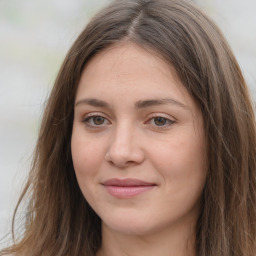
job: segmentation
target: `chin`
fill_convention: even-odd
[[[161,224],[162,223],[154,223],[154,221],[148,216],[140,216],[133,214],[134,215],[130,214],[126,213],[128,214],[123,214],[118,216],[114,216],[114,215],[110,218],[104,218],[102,221],[102,225],[106,227],[106,228],[118,233],[126,235],[131,235],[142,236],[149,235],[155,232],[160,228]]]
[[[114,223],[111,225],[107,225],[109,229],[110,229],[121,234],[126,235],[143,236],[148,235],[152,233],[152,231],[148,225],[142,225],[142,223],[138,224],[139,223],[131,223],[133,224],[126,222],[128,223]]]

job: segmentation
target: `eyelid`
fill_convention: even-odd
[[[86,125],[86,126],[94,128],[100,128],[106,125],[112,124],[111,123],[109,119],[104,113],[100,112],[92,112],[85,114],[82,118],[82,123],[85,123]],[[97,125],[93,125],[88,122],[88,120],[91,120],[89,119],[94,117],[100,117],[104,118],[107,122],[107,124]]]
[[[155,129],[161,129],[163,130],[168,128],[175,123],[176,123],[176,119],[168,114],[162,113],[152,113],[150,114],[149,114],[144,124],[150,126]],[[83,116],[81,121],[88,127],[91,128],[102,128],[110,124],[111,124],[110,118],[104,113],[100,112],[89,112]],[[99,125],[90,123],[90,118],[94,118],[92,117],[100,117],[104,118],[104,123]],[[159,117],[167,120],[166,124],[162,125],[158,125],[150,123],[154,118],[158,118]]]
[[[83,115],[82,119],[84,120],[85,119],[89,117],[101,116],[109,120],[110,119],[109,116],[102,112],[96,112],[98,111],[94,112],[89,112]]]
[[[148,120],[153,118],[160,117],[165,118],[171,121],[176,122],[177,120],[172,116],[168,114],[155,112],[156,113],[153,113],[149,114],[148,119]]]
[[[162,130],[167,129],[175,123],[176,123],[176,119],[173,117],[167,114],[161,113],[153,113],[151,114],[150,114],[145,123],[146,124],[150,125],[151,126],[155,129]],[[151,122],[154,118],[158,118],[157,117],[163,118],[167,120],[168,122],[168,123],[161,126],[157,126],[157,125],[150,124],[150,120]]]

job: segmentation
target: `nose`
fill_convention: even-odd
[[[136,127],[132,127],[131,125],[124,124],[124,125],[117,127],[111,136],[108,149],[106,153],[105,159],[110,163],[120,168],[124,168],[130,166],[141,164],[144,160],[145,156],[142,147],[141,139],[137,130],[136,132]]]

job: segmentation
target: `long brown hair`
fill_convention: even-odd
[[[133,42],[158,54],[174,67],[182,83],[200,107],[203,116],[208,146],[208,170],[206,182],[202,197],[201,210],[197,224],[196,251],[199,256],[249,256],[256,255],[256,140],[254,113],[246,85],[237,62],[223,36],[211,20],[190,2],[183,0],[118,0],[113,2],[94,17],[77,39],[68,53],[60,70],[48,101],[44,114],[35,153],[33,164],[27,184],[22,194],[18,205],[28,197],[25,226],[21,238],[10,248],[1,253],[16,253],[22,255],[43,256],[78,255],[94,256],[101,244],[101,221],[88,204],[81,193],[75,177],[70,150],[70,144],[72,129],[74,99],[78,83],[84,66],[95,54],[113,44],[124,40]]]

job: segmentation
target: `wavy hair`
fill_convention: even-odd
[[[176,71],[184,86],[200,107],[203,116],[207,145],[208,166],[206,182],[202,197],[200,214],[196,228],[196,253],[201,256],[256,256],[256,148],[255,116],[247,87],[238,64],[224,37],[214,23],[191,2],[183,0],[115,0],[96,15],[81,33],[69,51],[62,65],[51,93],[44,113],[31,171],[15,212],[20,204],[28,198],[25,227],[20,238],[9,248],[2,251],[0,255],[10,254],[37,256],[45,255],[50,256],[94,256],[101,244],[101,221],[88,204],[80,190],[75,175],[71,155],[71,140],[75,94],[84,66],[94,55],[113,44],[123,41],[130,41],[144,48],[149,49],[163,57]]]

